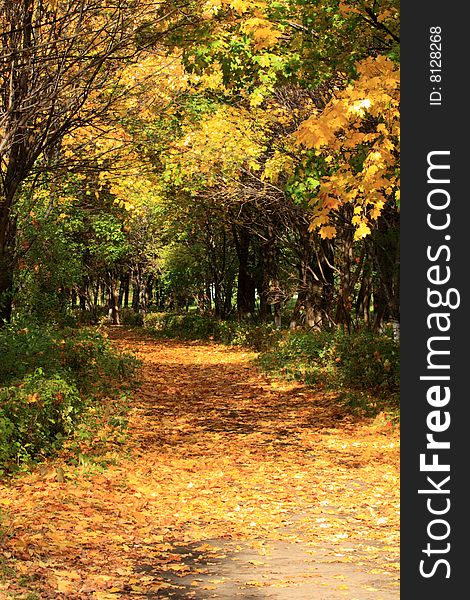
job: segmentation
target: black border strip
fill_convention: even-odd
[[[466,597],[470,527],[466,513],[470,503],[467,476],[470,472],[470,398],[467,381],[470,377],[468,290],[470,245],[470,164],[470,131],[465,86],[468,70],[469,12],[468,3],[430,1],[402,3],[401,28],[402,57],[401,156],[402,197],[401,218],[401,550],[401,599],[408,600],[419,598],[451,600]]]

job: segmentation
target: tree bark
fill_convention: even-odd
[[[0,224],[0,327],[10,322],[12,313],[13,301],[13,290],[14,278],[15,256],[16,220],[10,220],[7,215]]]
[[[243,227],[234,227],[234,238],[238,261],[237,303],[237,310],[239,318],[253,315],[255,310],[255,294],[256,288],[254,280],[250,272],[249,265],[251,236],[247,229]]]
[[[119,311],[118,298],[118,280],[113,273],[108,273],[107,276],[108,305],[108,323],[115,325],[119,325],[120,323]]]

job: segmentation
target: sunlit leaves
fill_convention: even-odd
[[[268,19],[260,17],[254,17],[245,21],[242,27],[242,31],[252,36],[254,43],[254,49],[259,50],[272,47],[277,43],[283,32],[276,28]]]
[[[315,113],[302,123],[297,133],[298,143],[305,147],[314,149],[328,161],[337,165],[331,174],[323,177],[319,195],[311,198],[314,209],[313,228],[319,227],[322,237],[331,237],[334,233],[334,223],[327,223],[342,204],[351,204],[356,208],[352,223],[355,228],[355,239],[360,239],[368,235],[387,202],[394,202],[399,184],[399,72],[394,63],[385,57],[368,58],[357,65],[358,79],[344,90],[336,94],[323,111]]]
[[[264,149],[262,121],[258,122],[246,110],[229,107],[221,107],[214,113],[209,115],[196,127],[189,124],[180,140],[174,142],[167,156],[163,159],[165,166],[164,178],[174,183],[185,182],[186,187],[195,191],[201,185],[209,187],[215,185],[221,180],[229,187],[235,189],[242,169],[260,170],[260,166],[258,161]]]

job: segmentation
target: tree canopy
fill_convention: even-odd
[[[139,316],[150,310],[187,310],[192,307],[224,319],[232,316],[319,327],[368,325],[379,329],[386,321],[398,321],[399,136],[399,3],[395,0],[208,0],[204,1],[98,0],[1,0],[0,11],[0,323],[8,322],[15,313],[28,313],[48,320],[77,315],[97,320],[104,309],[116,324],[127,309]]]

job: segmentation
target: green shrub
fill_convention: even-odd
[[[93,329],[55,329],[30,323],[26,326],[11,325],[0,330],[0,434],[0,470],[9,471],[15,464],[52,452],[86,415],[89,407],[100,391],[111,394],[116,390],[118,382],[131,378],[140,362],[132,355],[114,350],[109,341],[102,333]]]
[[[114,350],[109,341],[102,333],[94,329],[69,329],[62,332],[63,334],[56,342],[59,349],[59,363],[61,368],[72,374],[74,380],[81,391],[89,393],[102,383],[106,384],[108,379],[119,380],[131,377],[134,373],[139,363],[132,354]]]
[[[144,319],[142,314],[137,312],[130,308],[122,308],[120,312],[120,318],[122,325],[132,328],[136,327],[140,327],[144,325]]]
[[[219,339],[220,333],[219,328],[220,322],[217,318],[193,313],[178,314],[170,313],[149,313],[144,320],[144,326],[154,334],[161,337],[174,338],[188,340],[198,340]]]
[[[33,323],[23,327],[21,325],[4,327],[0,332],[0,355],[2,359],[0,363],[0,385],[7,383],[15,379],[20,379],[27,373],[33,371],[40,366],[46,366],[49,361],[53,362],[52,369],[57,370],[57,356],[52,357],[50,352],[53,342],[51,328],[41,328]]]
[[[163,318],[166,313],[156,312],[149,312],[144,315],[144,327],[149,330],[155,333],[161,330],[163,322]]]
[[[75,319],[76,324],[83,326],[92,325],[97,323],[99,316],[98,314],[90,310],[86,309],[81,309],[77,308],[73,310],[73,314]]]
[[[341,330],[316,332],[290,331],[285,333],[276,345],[259,356],[258,363],[263,370],[274,373],[285,378],[297,380],[310,385],[320,385],[327,389],[338,391],[349,406],[370,410],[383,410],[384,404],[398,411],[399,399],[399,346],[389,333],[377,334],[367,330],[356,332],[349,334]]]
[[[260,351],[270,348],[281,336],[280,332],[271,324],[254,324],[248,321],[242,322],[234,320],[223,321],[215,317],[191,313],[180,314],[166,313],[150,313],[145,316],[144,326],[156,336],[189,340],[209,340],[220,341],[225,344],[240,346]]]
[[[399,346],[389,334],[376,334],[370,331],[365,330],[354,334],[349,335],[343,332],[338,332],[330,349],[331,356],[334,360],[336,365],[336,372],[340,381],[346,386],[355,387],[377,391],[383,391],[396,392],[399,387]]]
[[[137,366],[137,362],[132,355],[115,351],[106,337],[96,329],[88,328],[79,329],[73,328],[58,329],[32,324],[25,327],[8,326],[0,330],[0,385],[5,385],[13,381],[18,380],[40,368],[47,374],[61,372],[74,381],[80,391],[86,391],[103,377],[120,378],[131,376]]]
[[[38,369],[33,373],[24,377],[21,383],[0,390],[0,466],[29,459],[40,454],[48,454],[52,450],[60,446],[63,440],[72,430],[83,411],[84,403],[76,387],[58,374],[46,377],[42,369]]]
[[[255,324],[248,322],[226,321],[228,322],[221,322],[219,327],[220,333],[218,339],[225,344],[249,348],[258,352],[266,351],[276,344],[281,337],[281,332],[275,328],[273,324],[268,323],[255,325]]]

